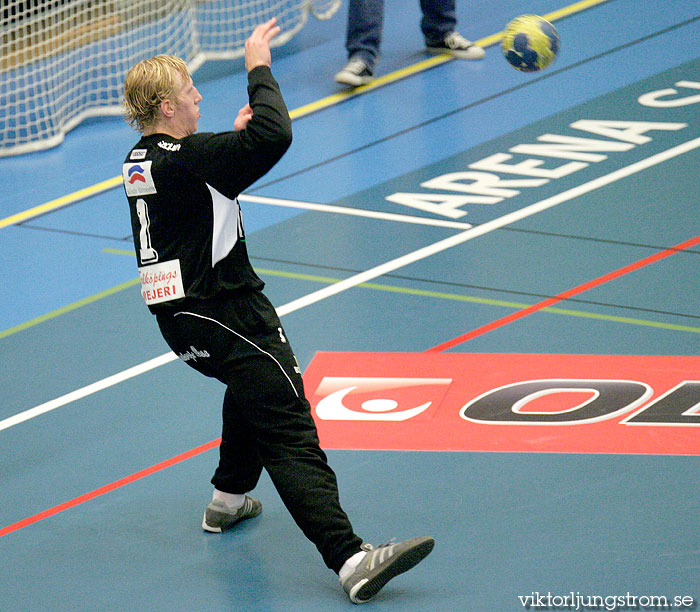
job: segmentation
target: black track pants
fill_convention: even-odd
[[[201,373],[218,379],[227,385],[223,405],[223,425],[219,464],[212,479],[214,486],[223,492],[246,493],[256,486],[262,470],[266,469],[290,514],[306,536],[317,546],[327,566],[337,572],[348,557],[359,551],[362,541],[354,532],[347,516],[340,506],[336,477],[320,447],[316,430],[304,392],[300,370],[274,308],[260,291],[242,290],[226,293],[209,300],[187,300],[183,305],[164,309],[157,313],[157,320],[165,340],[176,354]]]

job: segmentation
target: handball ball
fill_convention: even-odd
[[[552,24],[540,16],[534,15],[522,15],[509,22],[505,28],[501,43],[503,53],[507,61],[516,69],[525,72],[534,72],[546,68],[554,59],[558,52],[560,44],[558,33]]]

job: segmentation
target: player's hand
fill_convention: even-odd
[[[245,104],[247,105],[240,109],[236,118],[234,121],[234,130],[239,131],[245,129],[248,123],[253,116],[253,111],[250,104]]]
[[[245,62],[246,68],[249,72],[257,66],[265,65],[269,67],[271,63],[270,42],[282,29],[276,25],[277,20],[274,18],[256,27],[251,35],[245,43]]]

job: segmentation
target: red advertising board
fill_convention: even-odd
[[[700,357],[519,354],[424,353],[317,353],[303,377],[323,447],[331,449],[611,453],[675,454],[700,455]]]

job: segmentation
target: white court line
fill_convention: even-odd
[[[334,213],[414,224],[461,229],[471,229],[472,224],[441,219],[435,219],[392,213],[338,206],[258,196],[243,194],[239,194],[238,200],[284,207],[304,209],[322,212]]]
[[[348,289],[457,245],[491,232],[597,189],[692,150],[700,147],[700,137],[654,155],[536,203],[477,226],[391,261],[331,285],[293,301],[279,308],[277,312],[286,314],[307,306]]]
[[[455,235],[318,290],[277,308],[278,315],[282,316],[303,308],[395,270],[493,231],[568,201],[700,147],[700,137],[686,142],[546,199]],[[18,414],[0,421],[0,430],[3,430],[134,377],[178,359],[174,353],[170,352]]]
[[[6,429],[22,422],[26,421],[83,398],[134,377],[178,359],[177,355],[170,352],[135,366],[69,393],[25,411],[0,421],[0,430]]]

